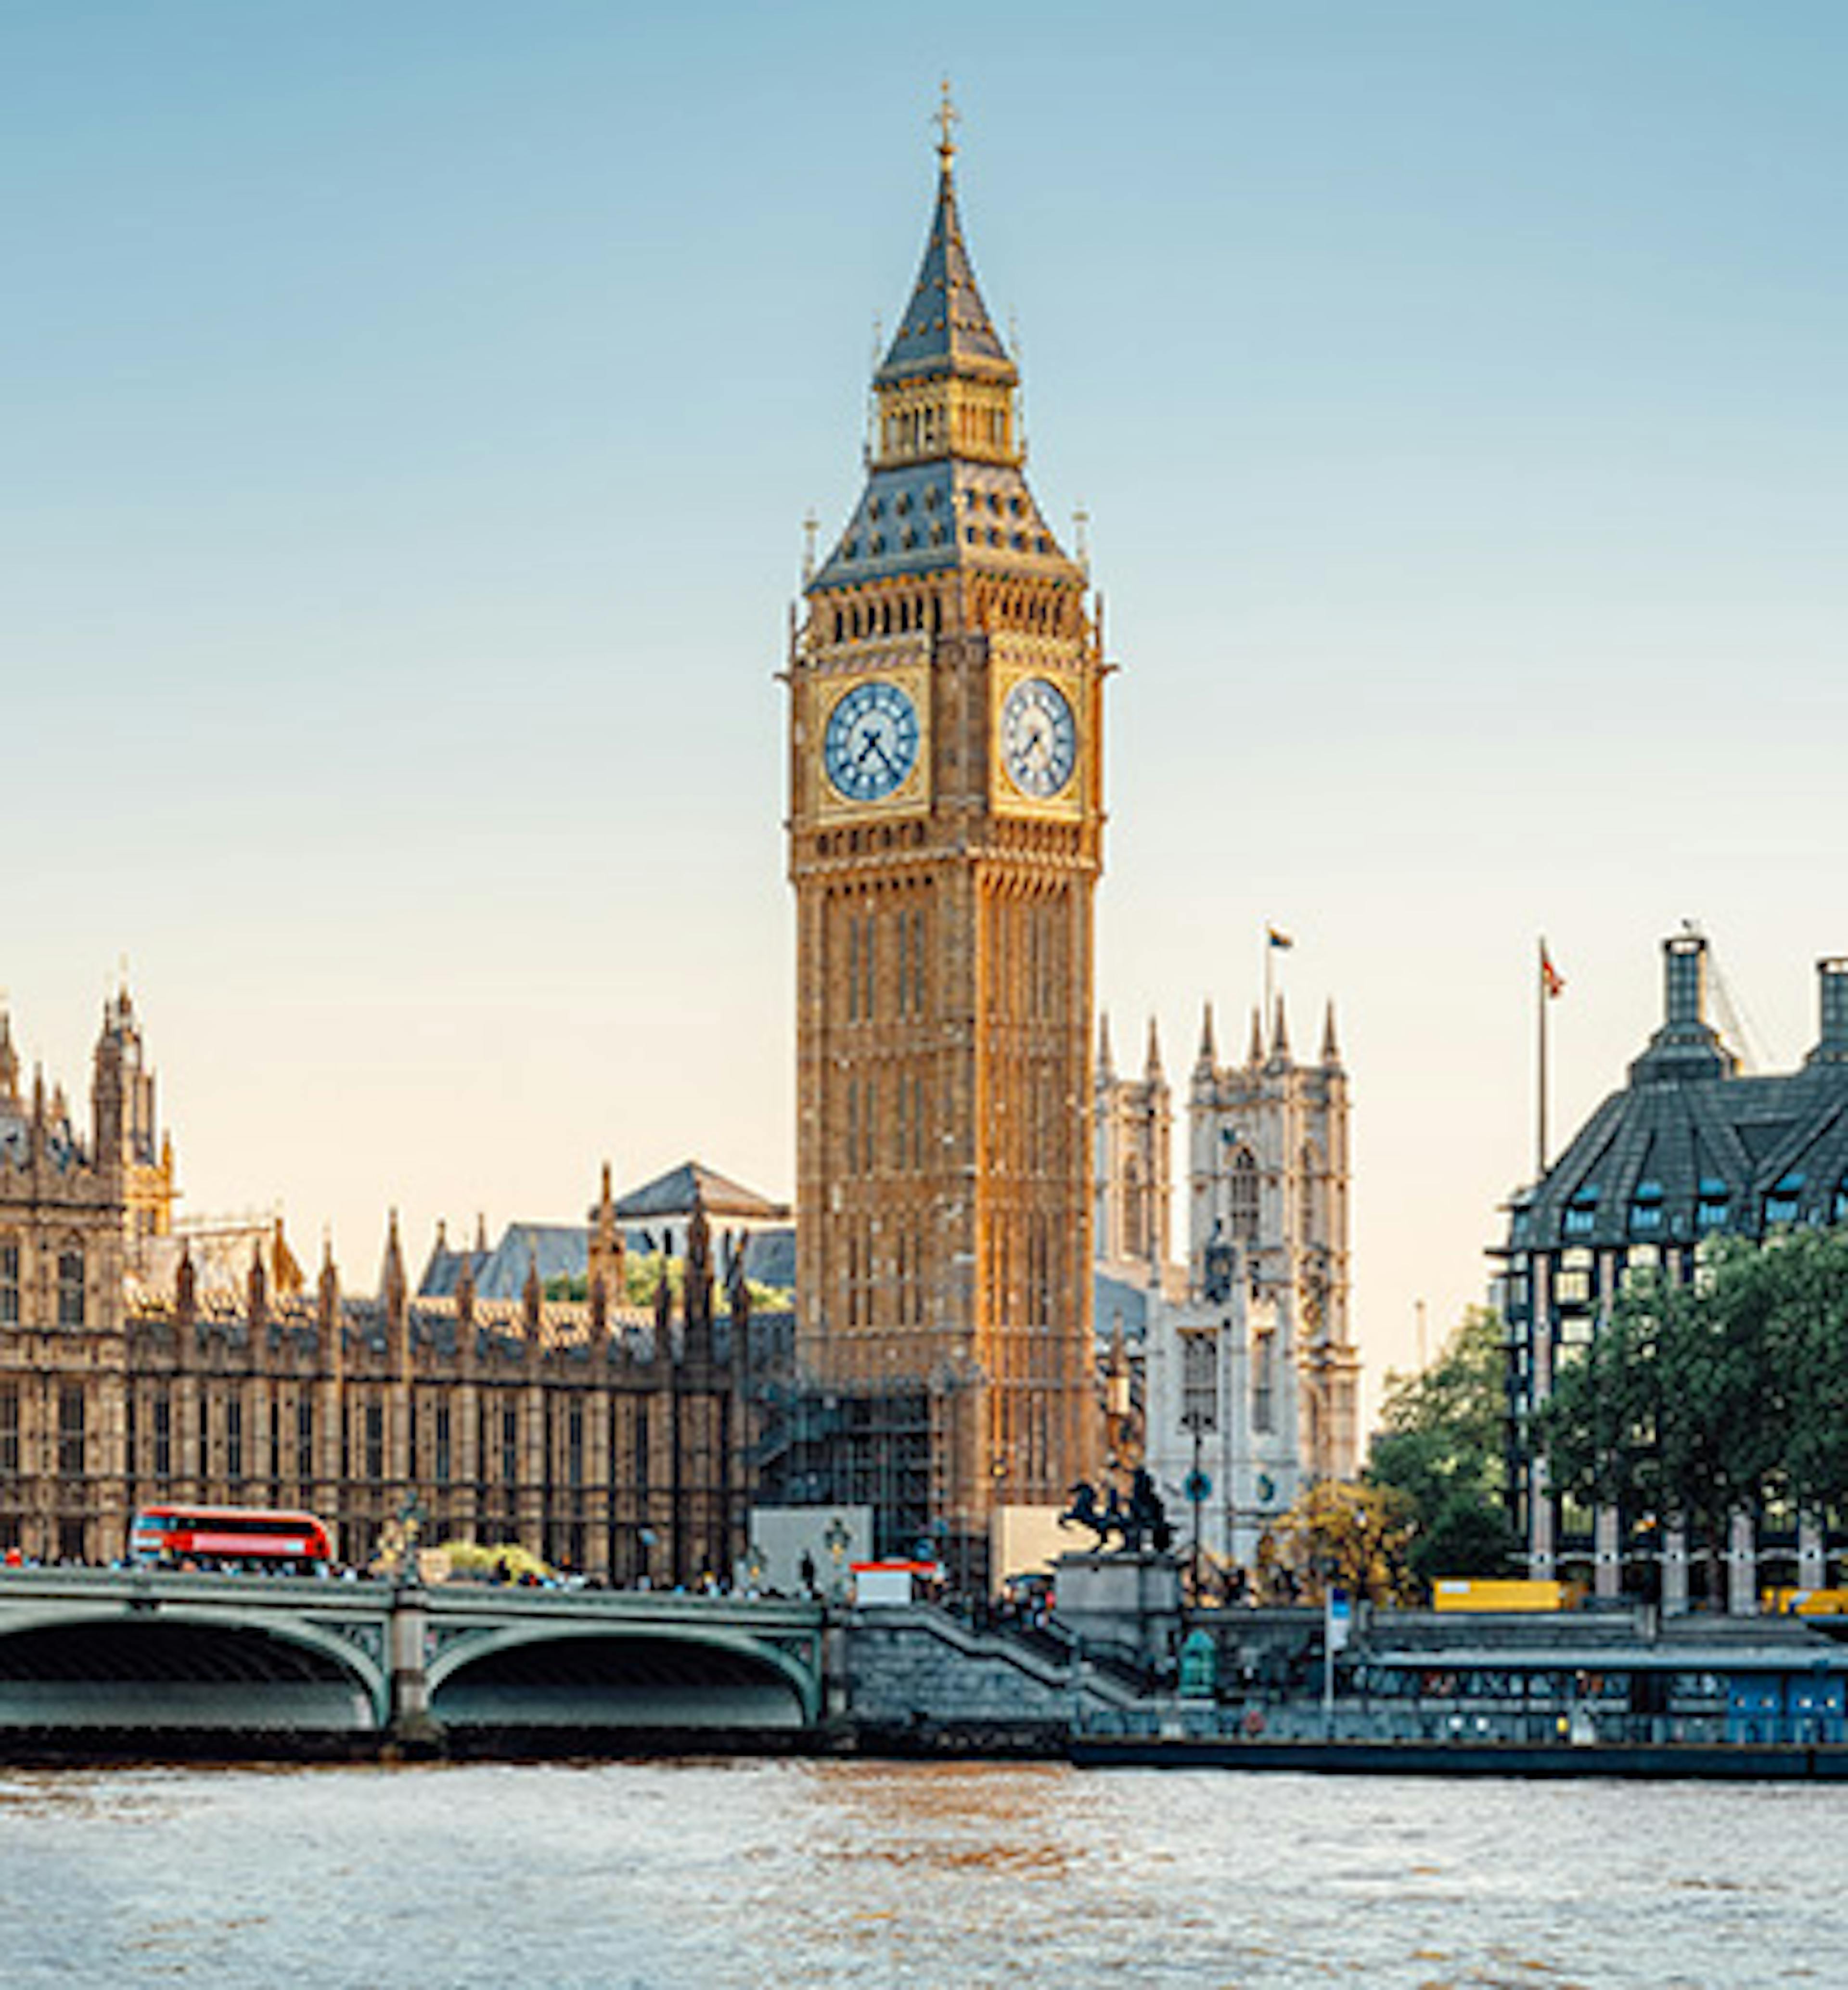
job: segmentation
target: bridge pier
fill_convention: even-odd
[[[390,1675],[390,1740],[398,1749],[422,1754],[440,1752],[443,1742],[443,1729],[431,1713],[427,1662],[430,1616],[427,1594],[421,1582],[402,1581],[394,1588],[389,1622]]]

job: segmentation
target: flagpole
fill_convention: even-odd
[[[1547,1014],[1549,999],[1547,970],[1547,956],[1544,936],[1539,939],[1535,975],[1535,997],[1537,1005],[1537,1182],[1546,1174],[1547,1154],[1548,1033]]]

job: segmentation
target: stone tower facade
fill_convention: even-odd
[[[875,405],[865,491],[835,548],[810,580],[791,650],[790,861],[798,915],[798,1360],[823,1388],[851,1394],[912,1394],[929,1429],[895,1498],[967,1535],[997,1503],[1061,1500],[1102,1448],[1091,1348],[1092,895],[1101,867],[1102,649],[1082,567],[1061,550],[1024,480],[1015,363],[997,334],[977,287],[960,219],[946,111],[935,212],[914,291],[872,383]]]
[[[1231,1245],[1254,1319],[1269,1323],[1251,1340],[1248,1384],[1254,1432],[1286,1436],[1304,1479],[1351,1478],[1357,1467],[1357,1360],[1349,1328],[1349,1096],[1330,1004],[1317,1059],[1299,1063],[1292,1054],[1283,1002],[1278,999],[1268,1042],[1255,1011],[1243,1063],[1219,1063],[1209,1008],[1191,1081],[1189,1102],[1189,1291],[1197,1295],[1206,1288],[1209,1245]]]
[[[1170,1245],[1172,1117],[1170,1089],[1163,1073],[1156,1026],[1151,1019],[1144,1068],[1140,1078],[1118,1076],[1112,1055],[1107,1018],[1099,1018],[1094,1110],[1096,1196],[1095,1241],[1099,1265],[1140,1272],[1154,1283],[1169,1261]]]

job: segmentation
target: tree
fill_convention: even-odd
[[[1269,1591],[1312,1602],[1321,1600],[1331,1582],[1358,1598],[1390,1604],[1409,1600],[1415,1585],[1406,1560],[1411,1531],[1411,1504],[1397,1489],[1325,1480],[1306,1488],[1261,1542],[1258,1556],[1260,1584]]]
[[[1469,1308],[1431,1364],[1415,1375],[1388,1377],[1379,1431],[1374,1438],[1364,1479],[1371,1486],[1396,1490],[1410,1503],[1409,1568],[1426,1586],[1440,1577],[1504,1576],[1516,1569],[1518,1545],[1505,1505],[1506,1362],[1500,1318],[1486,1306]]]
[[[1534,1428],[1556,1491],[1619,1509],[1629,1522],[1681,1527],[1714,1561],[1714,1592],[1733,1516],[1778,1507],[1817,1513],[1848,1503],[1848,1228],[1782,1233],[1760,1246],[1740,1238],[1719,1240],[1704,1249],[1693,1282],[1673,1285],[1652,1275],[1636,1279],[1622,1294],[1590,1345],[1561,1366]]]

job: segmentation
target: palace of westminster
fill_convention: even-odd
[[[994,1509],[1063,1506],[1074,1483],[1144,1459],[1172,1499],[1203,1469],[1211,1481],[1208,1545],[1242,1560],[1305,1482],[1355,1469],[1357,1363],[1349,1329],[1347,1094],[1331,1010],[1312,1059],[1296,1059],[1282,1002],[1253,1019],[1243,1059],[1221,1062],[1209,1010],[1188,1082],[1185,1258],[1170,1262],[1171,1098],[1153,1031],[1140,1075],[1119,1075],[1093,1003],[1093,896],[1102,868],[1104,650],[1085,567],[1059,545],[1024,478],[1016,365],[988,317],[962,234],[946,106],[935,212],[913,293],[872,382],[877,405],[862,495],[831,553],[810,572],[788,652],[789,861],[797,907],[797,1200],[788,1310],[751,1306],[746,1275],[773,1249],[779,1211],[699,1170],[618,1200],[608,1179],[583,1225],[530,1234],[516,1279],[501,1253],[439,1245],[414,1287],[392,1217],[375,1294],[355,1296],[329,1255],[306,1274],[274,1229],[178,1222],[175,1161],[127,990],[107,1003],[96,1048],[88,1127],[22,1062],[0,1017],[0,1547],[42,1557],[112,1558],[136,1506],[160,1499],[314,1508],[358,1560],[414,1498],[427,1537],[519,1541],[554,1561],[620,1581],[691,1581],[739,1563],[756,1505],[857,1502],[875,1506],[880,1547],[984,1550]],[[631,1306],[627,1262],[639,1247],[685,1259],[679,1294]]]

